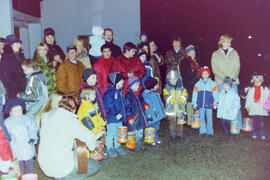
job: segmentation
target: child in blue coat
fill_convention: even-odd
[[[141,78],[143,89],[146,89],[145,82],[149,77],[154,77],[153,73],[153,69],[151,65],[149,63],[147,59],[147,56],[146,51],[145,53],[144,51],[140,53],[139,52],[138,57],[144,65],[146,72],[142,79]]]
[[[145,114],[145,110],[144,108],[145,104],[142,96],[140,92],[141,88],[140,84],[140,80],[139,78],[135,76],[131,76],[128,80],[128,84],[129,88],[127,94],[125,95],[126,101],[125,100],[126,115],[127,119],[125,123],[124,124],[128,127],[128,131],[131,132],[136,132],[136,149],[137,151],[142,150],[144,150],[144,146],[142,144],[143,133],[143,129],[148,126],[147,120]]]
[[[144,99],[144,100],[149,106],[145,111],[148,122],[149,127],[155,128],[155,142],[151,144],[154,146],[157,144],[161,144],[161,141],[159,140],[158,131],[160,126],[160,122],[164,117],[165,119],[165,114],[164,105],[161,100],[159,93],[156,92],[156,88],[155,88],[158,82],[155,78],[149,77],[148,77],[145,82],[145,86],[146,90],[145,89],[142,95]]]
[[[125,151],[121,148],[121,144],[117,142],[117,128],[121,126],[123,121],[126,121],[125,104],[124,105],[125,97],[123,91],[123,82],[124,84],[123,76],[118,72],[114,72],[110,74],[108,78],[111,84],[111,85],[107,87],[106,91],[103,96],[103,102],[106,110],[107,118],[107,132],[105,140],[105,143],[108,150],[108,155],[111,157],[116,157],[117,153],[121,155],[126,155]]]
[[[210,78],[209,79],[210,73],[210,69],[206,66],[200,70],[200,74],[202,78],[195,84],[192,97],[192,104],[194,109],[199,109],[200,118],[201,122],[200,130],[200,134],[204,136],[204,135],[208,135],[212,136],[213,134],[213,118],[212,120],[213,108],[217,108],[218,88],[218,87],[216,83]],[[207,121],[205,121],[205,114],[207,118]]]

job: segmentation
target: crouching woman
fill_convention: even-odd
[[[77,174],[76,170],[75,155],[73,151],[72,151],[75,138],[81,140],[79,141],[85,142],[89,150],[92,151],[96,148],[96,139],[93,134],[89,132],[89,130],[79,123],[76,116],[75,111],[77,107],[77,103],[73,96],[65,95],[59,102],[59,107],[52,109],[48,112],[43,114],[41,117],[40,142],[38,154],[38,160],[40,167],[45,174],[50,177],[57,179],[74,180],[84,179],[89,176],[93,175],[99,170],[100,166],[96,161],[89,159],[88,162],[88,170],[86,174]]]

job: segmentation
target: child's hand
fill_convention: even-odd
[[[117,114],[116,116],[117,120],[121,120],[123,116],[121,114]]]
[[[247,112],[250,112],[250,107],[247,107]]]

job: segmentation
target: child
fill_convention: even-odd
[[[115,73],[110,73],[108,78],[111,84],[111,85],[107,87],[107,89],[103,97],[103,100],[107,115],[108,119],[107,124],[107,132],[105,140],[105,143],[107,147],[108,151],[107,151],[109,156],[112,157],[116,157],[118,152],[121,156],[126,154],[121,147],[121,143],[117,143],[117,127],[122,126],[122,122],[126,121],[125,105],[124,102],[125,102],[123,90],[122,90],[124,82],[123,77],[119,72],[113,72]]]
[[[213,136],[213,118],[212,120],[213,108],[217,108],[218,87],[216,83],[210,78],[209,77],[211,73],[210,74],[210,69],[206,66],[200,70],[200,74],[202,78],[195,84],[192,97],[192,104],[194,109],[199,109],[200,118],[201,122],[200,130],[200,134],[204,136],[207,135]],[[207,118],[207,121],[205,121],[205,114]]]
[[[45,76],[42,71],[36,69],[36,63],[29,59],[23,61],[22,66],[23,71],[26,76],[27,81],[27,85],[25,91],[17,94],[17,97],[24,100],[26,103],[26,113],[28,116],[32,116],[32,118],[36,118],[37,115],[40,110],[44,105],[47,102],[48,98],[47,80]]]
[[[3,109],[4,104],[5,106],[6,98],[5,100],[6,91],[1,81],[0,82],[0,113],[2,113]]]
[[[145,84],[146,79],[149,77],[154,77],[153,72],[153,70],[147,59],[147,55],[146,52],[142,51],[144,52],[142,52],[138,54],[138,58],[140,59],[144,66],[146,70],[146,72],[142,79],[142,83],[143,89],[146,89]]]
[[[264,131],[264,120],[265,116],[268,116],[268,112],[263,107],[267,99],[269,92],[268,88],[263,85],[264,80],[263,75],[255,75],[252,77],[252,81],[253,85],[248,92],[247,98],[246,99],[246,103],[245,107],[253,120],[253,124],[252,137],[254,139],[256,139],[257,135],[257,133],[260,133],[261,139],[265,140],[266,139]]]
[[[185,112],[185,105],[188,95],[188,94],[185,88],[183,87],[181,78],[177,71],[175,70],[171,70],[167,73],[166,80],[166,84],[164,90],[163,88],[163,92],[165,103],[165,113],[168,119],[171,138],[174,141],[177,135],[179,139],[183,139],[184,138],[183,133],[183,125],[181,124],[182,125],[177,124],[177,116],[178,116]]]
[[[91,36],[89,40],[89,44],[91,45],[91,49],[89,50],[89,54],[93,56],[95,59],[99,59],[101,55],[101,47],[104,43],[105,45],[105,41],[102,37],[104,30],[99,26],[93,26],[92,28],[92,32],[93,36]]]
[[[106,122],[107,120],[106,111],[103,104],[102,96],[103,96],[101,91],[97,86],[97,74],[94,70],[89,68],[84,71],[82,75],[84,81],[81,85],[80,87],[80,91],[85,87],[95,87],[96,89],[96,99],[98,103],[101,114],[101,115]]]
[[[42,43],[39,43],[36,49],[34,56],[33,61],[35,61],[37,66],[37,69],[43,72],[45,75],[48,81],[48,93],[49,95],[55,91],[56,87],[56,70],[53,65],[53,63],[49,59],[47,56],[48,51],[49,49],[47,45],[45,43],[41,42]],[[54,60],[53,62],[55,62]]]
[[[237,114],[240,108],[240,98],[233,88],[232,90],[233,81],[231,78],[227,77],[225,77],[223,81],[223,88],[220,93],[218,98],[219,102],[218,106],[217,115],[218,118],[221,118],[221,122],[224,132],[224,133],[226,136],[230,136],[230,125],[231,121],[236,119]]]
[[[5,124],[9,133],[11,137],[10,145],[13,155],[13,157],[18,159],[21,172],[22,176],[24,173],[33,173],[34,171],[33,164],[34,166],[34,161],[33,159],[35,155],[35,146],[34,146],[37,142],[38,138],[37,136],[38,130],[35,122],[32,118],[28,116],[23,114],[23,112],[25,108],[25,104],[23,100],[16,98],[12,99],[10,99],[5,107],[5,113],[10,115],[9,116],[5,121]],[[25,167],[25,172],[24,170]]]
[[[160,121],[164,118],[165,118],[165,113],[164,106],[161,100],[159,93],[156,92],[156,86],[158,82],[155,78],[151,77],[149,77],[145,82],[145,86],[146,90],[144,91],[142,95],[146,103],[149,104],[150,108],[147,108],[145,111],[149,126],[155,128],[155,142],[151,144],[154,146],[157,144],[161,144],[161,142],[159,139],[158,133],[160,125]]]
[[[144,101],[142,96],[140,93],[141,88],[140,85],[140,80],[139,78],[135,76],[131,76],[128,80],[128,86],[129,86],[127,94],[125,95],[126,101],[126,106],[125,104],[126,109],[127,119],[125,123],[123,123],[127,125],[129,133],[130,132],[136,132],[136,151],[144,150],[144,147],[142,143],[143,133],[143,129],[148,126],[145,114],[144,105]]]
[[[101,116],[98,106],[98,104],[96,101],[96,88],[92,87],[87,87],[83,88],[80,95],[82,99],[81,102],[81,104],[79,108],[77,113],[79,121],[95,135],[97,137],[98,135],[99,137],[102,132],[103,127],[107,124],[106,123]]]

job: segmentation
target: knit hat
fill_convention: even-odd
[[[12,108],[16,106],[21,106],[24,111],[26,106],[25,103],[22,99],[16,98],[12,98],[14,99],[9,99],[7,102],[6,106],[5,107],[5,113],[8,114],[9,114]]]
[[[77,48],[75,46],[71,45],[69,46],[68,46],[66,50],[67,50],[68,53],[70,50],[74,50],[77,51]]]
[[[202,77],[202,73],[205,71],[207,71],[210,77],[211,72],[209,68],[207,67],[209,66],[204,66],[202,69],[201,67],[200,74]]]
[[[12,33],[10,36],[9,34],[6,38],[5,43],[8,45],[12,45],[14,43],[18,42],[22,43],[22,41],[14,35]]]
[[[232,87],[233,83],[233,82],[232,78],[228,77],[225,77],[223,81],[223,84],[225,84],[231,87]]]
[[[51,28],[46,28],[44,31],[44,37],[45,37],[49,35],[55,36],[55,31]]]
[[[140,82],[140,79],[136,76],[132,76],[128,78],[128,83],[129,87],[132,87],[136,82]]]
[[[0,43],[5,43],[7,41],[3,38],[0,38]]]
[[[112,72],[114,73],[110,73],[108,77],[108,78],[112,85],[115,85],[124,78],[123,77],[119,72]]]
[[[85,70],[82,74],[82,79],[83,77],[84,81],[88,81],[86,80],[88,79],[90,75],[95,74],[97,74],[95,70],[88,68],[89,69],[85,69]]]
[[[194,45],[190,45],[186,47],[186,54],[187,54],[193,50],[195,51],[195,46]]]
[[[156,79],[150,76],[150,77],[147,78],[144,82],[144,84],[146,89],[150,90],[154,88],[158,82]]]

